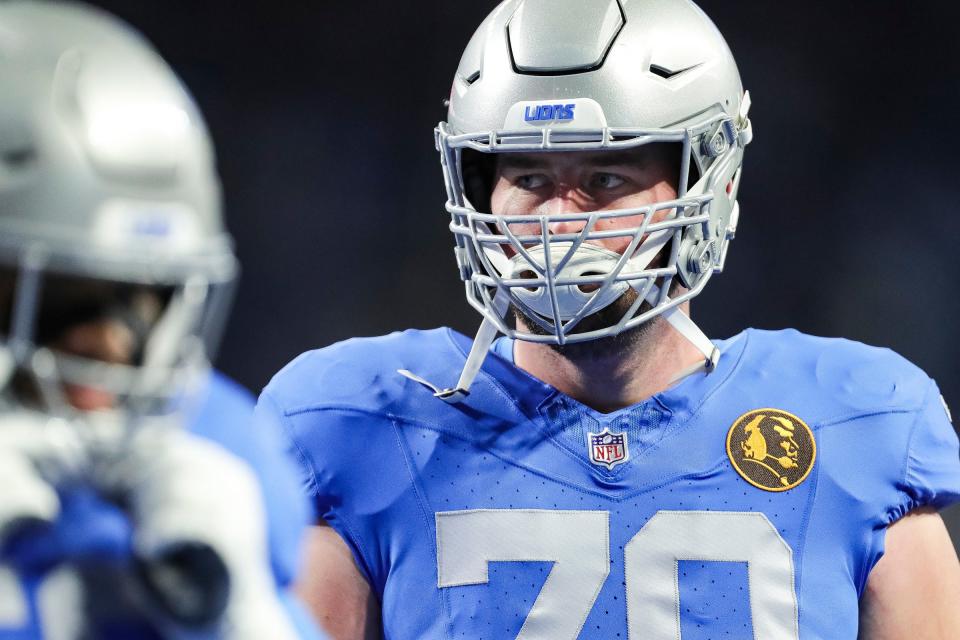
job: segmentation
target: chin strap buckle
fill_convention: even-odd
[[[716,367],[718,365],[721,353],[718,347],[714,346],[712,351],[709,357],[705,361],[705,371],[709,373],[713,371]]]
[[[453,404],[461,401],[469,395],[469,390],[480,370],[498,333],[497,325],[486,317],[479,328],[455,388],[442,388],[428,381],[424,378],[406,369],[396,371],[401,375],[424,386],[432,392],[433,396],[449,404]],[[506,309],[506,294],[500,292],[494,302],[497,309]]]
[[[753,139],[753,134],[752,123],[748,117],[749,111],[752,103],[749,91],[745,91],[741,101],[741,106],[737,118],[737,123],[738,139],[740,146],[745,148]]]
[[[406,369],[398,369],[397,373],[427,388],[433,395],[433,396],[451,404],[458,402],[470,394],[468,389],[454,388],[442,389],[423,378]]]

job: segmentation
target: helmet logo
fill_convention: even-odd
[[[507,114],[503,127],[506,131],[528,131],[532,126],[540,129],[548,125],[554,125],[558,127],[566,127],[576,122],[576,129],[602,129],[608,126],[601,105],[590,98],[559,97],[549,100],[521,101],[513,104]]]
[[[606,466],[609,471],[617,465],[625,462],[630,458],[626,433],[612,433],[609,428],[605,428],[601,433],[588,432],[587,436],[589,449],[589,457],[591,462],[596,465]]]
[[[805,480],[813,467],[816,456],[816,444],[811,428],[798,417],[779,409],[758,409],[747,413],[738,418],[729,430],[726,443],[728,456],[737,473],[755,487],[769,491],[778,492],[794,488]]]
[[[158,248],[163,247],[172,250],[193,250],[202,239],[203,232],[198,221],[196,212],[183,202],[152,202],[114,198],[104,202],[96,212],[92,233],[103,246],[126,250],[150,247]]]
[[[526,106],[524,115],[524,119],[528,122],[537,122],[558,120],[561,121],[569,121],[574,120],[576,104],[545,104]]]
[[[171,233],[171,222],[167,219],[158,217],[156,218],[144,218],[139,220],[135,220],[132,225],[132,231],[137,236],[143,236],[166,237]]]

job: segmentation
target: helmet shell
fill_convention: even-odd
[[[219,181],[208,131],[196,106],[175,74],[141,35],[108,14],[85,5],[15,1],[0,4],[0,128],[0,259],[9,263],[21,260],[24,252],[39,253],[51,269],[119,280],[180,282],[191,273],[201,272],[214,281],[230,278],[235,268],[231,241],[224,228]]]
[[[733,117],[738,113],[743,92],[736,63],[722,35],[708,17],[689,0],[579,0],[570,3],[553,0],[505,0],[485,19],[469,42],[454,79],[447,121],[454,134],[504,129],[512,105],[527,101],[547,102],[585,98],[598,102],[608,127],[619,128],[665,129],[680,126],[721,112]]]
[[[752,138],[748,94],[744,93],[732,53],[712,21],[690,0],[505,0],[484,20],[468,44],[453,81],[447,121],[440,123],[435,133],[445,179],[459,271],[469,303],[502,332],[518,339],[559,344],[605,338],[635,327],[670,311],[700,293],[713,274],[721,271],[740,216],[737,200],[744,149]],[[612,211],[500,216],[489,210],[496,154],[629,149],[655,143],[680,144],[677,199],[653,204],[629,214],[644,219],[639,225],[615,230],[631,242],[623,260],[591,265],[589,281],[563,272],[584,243],[603,243],[599,223],[628,214]],[[598,311],[624,282],[641,295],[628,312],[596,329],[577,331],[579,321]],[[521,333],[503,319],[509,305],[522,312],[543,331]],[[580,221],[584,231],[565,236],[549,232],[558,222]],[[523,256],[528,268],[503,270],[498,253]],[[541,266],[527,248],[542,243],[544,254],[558,258]],[[541,228],[539,236],[515,237],[510,225]],[[649,259],[637,260],[653,249],[662,250],[666,261],[657,268]],[[570,243],[566,252],[557,253],[552,245]],[[528,304],[533,299],[550,301],[549,307]],[[661,224],[649,222],[657,215],[667,217]]]

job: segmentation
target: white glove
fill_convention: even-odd
[[[280,602],[270,566],[265,512],[257,478],[247,464],[212,442],[197,437],[173,426],[142,426],[131,441],[131,451],[122,467],[129,499],[134,527],[134,550],[142,562],[149,587],[166,606],[168,617],[172,610],[180,612],[180,620],[166,631],[179,638],[224,638],[232,640],[285,640],[299,637]]]
[[[0,540],[26,523],[53,523],[59,515],[60,505],[54,487],[82,474],[88,465],[87,452],[75,425],[37,413],[17,410],[0,414]]]

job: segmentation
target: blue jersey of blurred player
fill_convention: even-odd
[[[172,71],[138,32],[99,10],[79,4],[14,1],[0,5],[0,330],[0,590],[0,638],[147,637],[188,634],[228,638],[314,638],[317,633],[289,594],[308,507],[278,434],[253,428],[251,394],[210,368],[209,360],[222,326],[236,272],[236,260],[222,220],[219,186],[209,136],[194,102]]]
[[[86,484],[60,486],[60,516],[53,525],[34,529],[7,541],[0,570],[0,598],[6,605],[0,609],[0,639],[19,640],[64,637],[61,630],[77,620],[83,632],[105,639],[162,637],[161,632],[142,610],[143,593],[138,590],[134,548],[134,524],[124,509]],[[296,476],[276,434],[250,428],[254,401],[249,392],[219,373],[212,373],[197,391],[195,408],[185,417],[189,432],[220,446],[248,464],[256,472],[262,492],[269,534],[269,561],[277,596],[302,639],[320,637],[302,608],[288,592],[296,570],[301,536],[306,525],[307,505],[298,491]]]
[[[708,340],[689,318],[689,302],[722,267],[739,218],[737,198],[744,150],[752,138],[750,103],[727,45],[710,20],[688,0],[504,1],[489,16],[468,45],[453,82],[448,119],[436,129],[460,274],[470,303],[485,317],[474,342],[444,329],[354,340],[301,356],[273,379],[258,403],[258,420],[288,435],[318,517],[303,593],[337,638],[379,633],[391,638],[657,639],[761,638],[765,640],[954,637],[959,633],[960,568],[937,509],[960,497],[958,443],[935,383],[890,351],[795,333],[749,331],[721,343]]]

